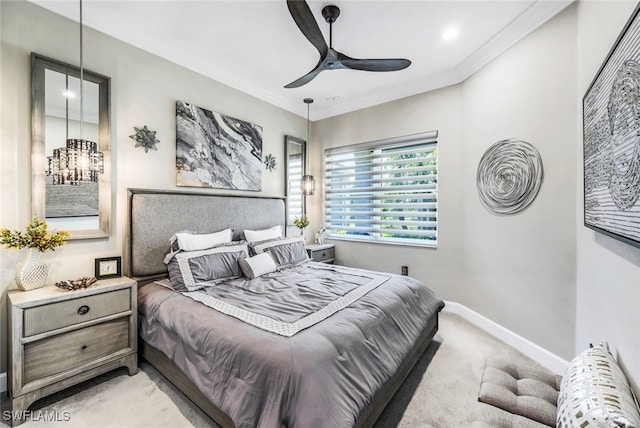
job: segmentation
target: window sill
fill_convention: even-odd
[[[435,250],[437,249],[437,243],[429,242],[414,242],[397,240],[397,241],[385,239],[386,240],[382,240],[367,238],[360,238],[353,236],[328,235],[325,239],[330,240],[340,241],[357,242],[370,244],[383,245],[401,246],[408,247],[412,247],[427,248]]]

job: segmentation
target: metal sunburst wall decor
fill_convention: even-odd
[[[137,142],[135,147],[143,147],[146,154],[150,148],[157,151],[156,143],[157,144],[161,143],[156,137],[156,131],[153,131],[147,128],[146,125],[141,128],[137,127],[134,127],[136,134],[129,136]]]
[[[267,170],[272,171],[276,168],[276,159],[272,154],[268,154],[265,158],[264,160],[264,164],[265,164]]]
[[[543,170],[542,161],[539,153],[534,146],[527,142],[513,139],[498,141],[487,149],[480,161],[477,172],[477,186],[481,202],[491,213],[506,215],[515,214],[527,208],[537,196],[543,180]]]

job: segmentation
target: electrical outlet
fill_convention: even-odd
[[[408,266],[401,266],[401,274],[405,276],[409,275],[408,274]]]

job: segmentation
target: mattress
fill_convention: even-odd
[[[398,369],[421,336],[436,326],[438,313],[445,304],[425,284],[408,277],[309,262],[302,265],[248,280],[241,278],[201,290],[196,294],[180,293],[159,284],[149,284],[139,290],[140,335],[143,340],[169,357],[211,402],[229,416],[237,427],[348,427],[353,425],[362,411]],[[295,329],[270,328],[274,323],[280,325],[297,324]],[[219,302],[223,302],[234,310],[214,309]],[[251,322],[251,318],[266,319],[267,323]],[[314,322],[299,323],[312,316]],[[314,316],[324,310],[323,316]]]

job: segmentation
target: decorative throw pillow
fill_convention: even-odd
[[[571,361],[562,380],[561,389],[558,400],[557,428],[585,427],[628,428],[640,428],[640,415],[633,398],[629,384],[626,377],[610,352],[606,341],[598,345],[584,351]]]
[[[228,228],[217,232],[205,234],[200,234],[189,232],[179,232],[172,236],[170,240],[172,252],[180,250],[187,251],[195,251],[207,249],[223,243],[231,242],[232,234],[232,230]]]
[[[281,225],[277,225],[267,229],[257,230],[244,230],[244,236],[246,240],[250,243],[278,238],[280,238],[283,236],[282,229]]]
[[[268,241],[253,246],[253,248],[257,254],[268,252],[271,256],[279,268],[283,268],[297,265],[309,260],[305,247],[304,238],[302,237],[295,237]]]
[[[256,247],[263,246],[264,244],[271,243],[275,241],[281,241],[285,239],[287,239],[283,237],[279,237],[275,238],[269,239],[259,241],[249,242],[248,243],[249,256],[254,256],[258,254],[258,251],[256,251]]]
[[[253,279],[262,275],[276,271],[277,267],[272,257],[267,253],[262,253],[255,256],[237,260],[242,272],[246,278]]]
[[[197,251],[181,251],[175,254],[167,263],[171,284],[174,289],[181,292],[194,291],[207,286],[215,285],[221,282],[240,277],[242,273],[237,261],[248,256],[247,243],[236,244],[234,243]]]

